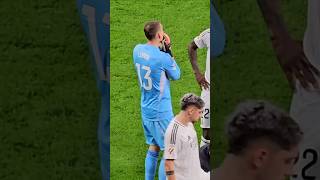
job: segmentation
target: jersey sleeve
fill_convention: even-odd
[[[198,48],[206,48],[210,47],[210,30],[208,29],[204,31],[200,34],[200,35],[194,38],[194,41]]]
[[[164,56],[163,61],[162,59],[162,64],[165,71],[168,77],[173,80],[178,80],[180,77],[180,69],[178,65],[174,59],[168,54],[166,53]]]
[[[168,129],[165,135],[165,143],[164,158],[166,159],[170,159],[174,160],[177,159],[179,153],[181,148],[181,142],[178,133],[178,125],[176,124],[174,124],[173,127]]]
[[[213,41],[212,46],[212,53],[214,57],[216,57],[222,54],[224,50],[226,42],[226,33],[224,27],[224,25],[216,10],[214,6],[213,7],[211,13],[211,20],[212,38]]]

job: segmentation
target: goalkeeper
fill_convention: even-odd
[[[161,23],[156,21],[145,23],[144,32],[148,43],[136,45],[133,51],[133,58],[139,83],[139,87],[141,92],[141,106],[142,124],[146,141],[149,146],[145,160],[145,180],[153,180],[155,175],[159,155],[159,151],[164,149],[164,134],[168,125],[173,118],[170,90],[170,80],[176,80],[180,78],[180,69],[173,58],[170,46],[170,40],[169,36],[165,34]],[[166,179],[164,167],[164,161],[162,158],[159,169],[159,180],[164,180]]]

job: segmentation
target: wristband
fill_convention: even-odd
[[[174,175],[174,171],[166,171],[166,175],[169,176]]]

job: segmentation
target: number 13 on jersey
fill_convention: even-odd
[[[142,87],[146,90],[151,90],[152,88],[152,80],[150,76],[151,72],[151,70],[149,66],[146,66],[142,65],[142,66],[138,63],[134,64],[136,65],[138,77],[139,79],[140,87]],[[143,79],[142,78],[141,79],[142,75],[141,73],[144,72],[145,70],[145,73]]]

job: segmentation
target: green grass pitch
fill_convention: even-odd
[[[2,0],[0,4],[0,53],[0,125],[0,180],[96,180],[101,179],[97,139],[97,127],[100,102],[94,77],[90,67],[88,48],[80,23],[75,0],[69,1],[60,0],[32,1],[26,1],[20,0],[16,1]]]
[[[193,1],[189,0],[185,1],[180,0],[174,1],[168,1],[164,0],[156,1],[146,1],[138,0],[134,1],[128,0],[115,0],[111,2],[111,32],[111,46],[110,50],[111,60],[111,124],[111,179],[131,179],[133,180],[144,179],[144,160],[148,146],[146,145],[141,122],[140,107],[140,94],[137,77],[134,67],[132,56],[133,49],[136,44],[146,42],[143,31],[143,26],[146,21],[155,20],[161,21],[164,26],[164,30],[170,35],[173,47],[173,52],[181,69],[181,79],[171,83],[171,91],[174,113],[178,113],[179,100],[184,93],[193,92],[200,95],[200,90],[195,80],[188,57],[187,50],[188,43],[202,31],[209,27],[210,19],[210,1]],[[199,54],[199,60],[201,65],[201,69],[204,70],[206,54],[206,50],[201,50]],[[198,134],[200,135],[199,123],[197,124]]]

